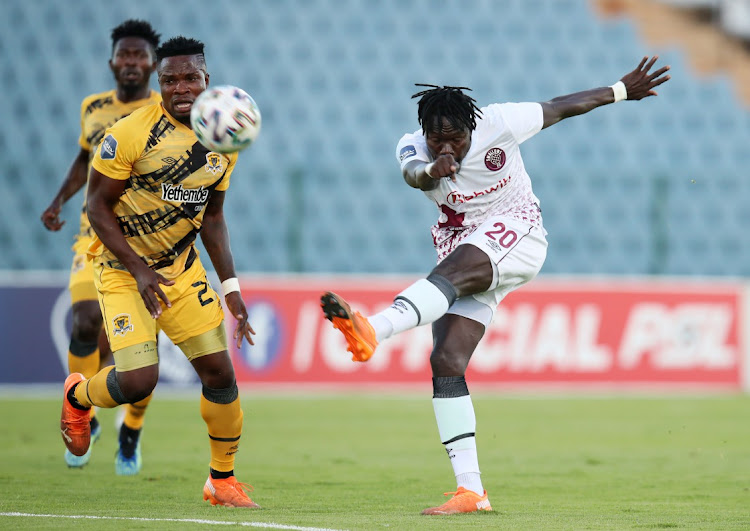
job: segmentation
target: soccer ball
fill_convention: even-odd
[[[191,125],[200,143],[209,150],[222,153],[231,153],[240,151],[251,145],[257,137],[261,128],[261,112],[253,99],[246,91],[234,86],[224,85],[207,89],[198,96],[192,105],[191,114]]]

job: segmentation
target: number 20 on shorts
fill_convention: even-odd
[[[507,230],[505,224],[501,222],[496,222],[493,226],[497,230],[492,230],[485,232],[485,235],[492,240],[498,243],[502,248],[509,249],[517,241],[518,237],[517,233],[512,230]]]

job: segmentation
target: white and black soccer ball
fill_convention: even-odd
[[[200,143],[212,151],[223,153],[231,153],[240,151],[250,146],[258,137],[261,127],[261,113],[256,103],[248,93],[238,87],[226,85],[205,89],[193,103],[191,111],[191,125]]]

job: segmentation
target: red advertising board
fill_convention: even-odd
[[[743,287],[742,283],[612,279],[598,281],[538,279],[505,298],[472,359],[466,377],[471,383],[501,389],[523,386],[537,387],[554,386],[621,388],[625,387],[741,389],[744,352],[742,305]],[[319,385],[414,384],[430,385],[429,357],[432,346],[431,328],[426,325],[382,341],[371,360],[365,363],[352,362],[342,337],[323,316],[319,306],[320,293],[328,289],[343,295],[355,309],[367,316],[390,304],[394,295],[416,279],[412,278],[350,278],[242,278],[242,290],[255,332],[255,345],[232,351],[239,383],[250,384],[258,382]],[[231,335],[233,324],[230,318],[227,324]]]

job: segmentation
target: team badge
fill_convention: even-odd
[[[101,159],[106,160],[111,160],[115,158],[117,146],[118,144],[115,138],[110,134],[102,141],[100,153]]]
[[[133,330],[133,325],[130,321],[130,314],[118,314],[112,319],[113,325],[113,335],[123,335],[128,332]]]
[[[223,170],[222,157],[218,153],[210,152],[206,154],[207,165],[206,163],[206,170],[210,172],[215,175]]]
[[[488,150],[485,156],[485,164],[487,168],[491,171],[497,171],[501,169],[505,164],[506,160],[506,156],[503,150],[499,148],[492,148]]]
[[[85,255],[76,255],[73,261],[71,271],[72,273],[76,273],[84,269],[87,259]]]

